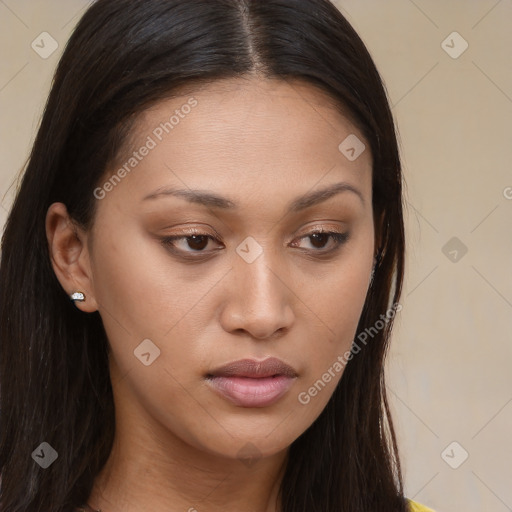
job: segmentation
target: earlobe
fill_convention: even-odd
[[[56,276],[66,293],[75,303],[76,307],[85,312],[93,312],[97,310],[97,304],[94,298],[93,289],[87,244],[87,235],[69,216],[66,206],[62,203],[54,203],[48,208],[45,225],[50,260]],[[76,291],[83,294],[83,300],[79,301],[71,297]]]

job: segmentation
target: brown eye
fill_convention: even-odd
[[[162,239],[162,243],[167,246],[170,246],[178,251],[191,253],[192,252],[208,252],[204,250],[207,247],[210,240],[216,241],[215,237],[205,234],[192,234],[194,235],[178,236],[173,236]],[[179,244],[175,243],[177,242],[182,242]]]
[[[201,251],[207,246],[209,239],[209,237],[202,235],[193,235],[191,236],[186,238],[188,246],[189,247],[194,250]]]
[[[311,246],[314,248],[313,252],[326,253],[337,249],[344,243],[348,240],[348,233],[342,233],[330,231],[316,231],[303,236],[298,240],[310,239]],[[330,250],[329,248],[325,249],[326,246],[330,240],[334,241],[332,243],[333,246]]]
[[[332,236],[326,233],[315,233],[309,236],[309,237],[312,241],[312,245],[316,248],[321,249],[325,247],[331,237]]]

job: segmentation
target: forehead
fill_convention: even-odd
[[[347,158],[340,149],[340,144],[348,137],[355,137],[363,143],[364,137],[328,94],[304,81],[276,80],[249,78],[236,78],[216,81],[198,86],[183,87],[171,98],[160,101],[143,112],[135,121],[129,143],[118,159],[117,166],[125,165],[136,151],[150,142],[151,148],[124,180],[122,189],[132,197],[142,197],[158,186],[178,185],[182,188],[206,188],[219,191],[240,190],[240,197],[245,197],[245,186],[252,191],[273,186],[296,195],[316,186],[347,179],[363,190],[371,189],[371,170],[372,162],[369,146],[354,162]]]
[[[320,88],[316,87],[302,79],[267,79],[251,77],[222,79],[196,86],[191,84],[180,87],[170,99],[162,100],[146,110],[139,116],[133,130],[136,139],[155,129],[161,121],[169,120],[173,113],[181,114],[180,121],[186,117],[191,119],[172,132],[172,137],[182,143],[188,141],[199,143],[221,132],[235,137],[234,142],[249,133],[268,135],[267,145],[272,143],[271,134],[280,133],[278,139],[274,139],[276,144],[286,141],[293,143],[315,141],[318,133],[330,132],[335,139],[344,133],[355,133],[362,139],[362,135],[351,120],[351,116],[342,105]],[[192,97],[197,104],[191,113],[187,105]],[[202,128],[200,132],[193,133],[200,123]],[[250,144],[244,144],[244,149],[250,149]],[[286,132],[281,132],[283,126],[287,128]],[[219,136],[216,142],[221,143]]]

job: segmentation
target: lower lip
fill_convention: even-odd
[[[268,406],[276,402],[286,393],[293,383],[293,378],[281,375],[274,377],[256,378],[234,377],[211,377],[206,380],[216,392],[238,406],[245,407],[263,407]]]

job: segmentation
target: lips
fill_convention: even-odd
[[[242,407],[265,407],[277,402],[289,389],[297,376],[297,372],[293,368],[277,358],[269,358],[262,361],[258,361],[250,359],[244,359],[233,362],[214,370],[206,375],[206,381],[215,392],[235,405]]]

